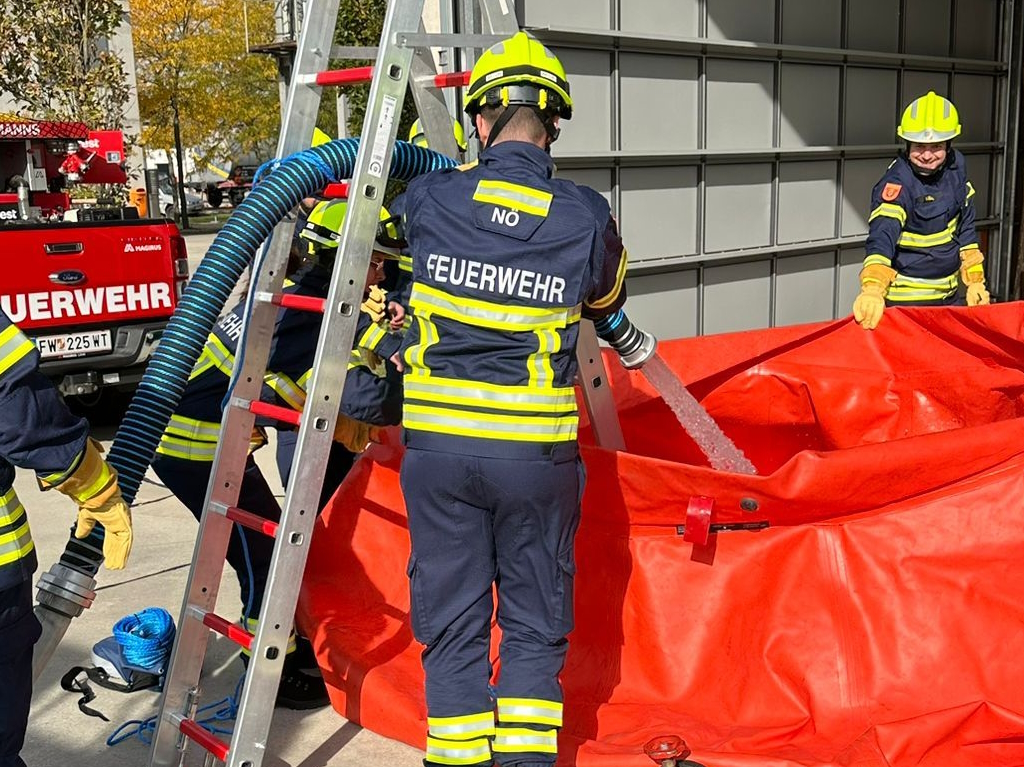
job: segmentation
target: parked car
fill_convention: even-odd
[[[174,220],[178,218],[176,200],[177,195],[172,193],[172,189],[168,186],[161,185],[159,188],[159,211],[166,218]],[[205,208],[205,202],[202,197],[186,189],[185,196],[188,215],[196,215],[202,213]]]

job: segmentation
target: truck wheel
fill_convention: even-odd
[[[171,220],[175,220],[176,216],[175,211],[175,207],[173,204],[169,204],[164,208],[163,215],[164,217]]]
[[[223,203],[223,191],[214,185],[209,185],[207,188],[207,201],[212,208],[217,208]]]
[[[244,191],[240,189],[233,189],[229,191],[229,198],[232,205],[236,207],[240,205],[244,198]]]

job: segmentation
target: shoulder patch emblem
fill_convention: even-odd
[[[892,202],[898,198],[902,190],[902,184],[890,183],[886,183],[881,194],[882,199],[887,202]]]

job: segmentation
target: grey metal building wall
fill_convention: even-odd
[[[1012,182],[1016,137],[1017,74],[1012,75],[1013,0],[517,0],[520,23],[556,50],[569,72],[576,109],[554,148],[559,174],[593,186],[607,196],[618,218],[631,256],[630,315],[665,338],[822,320],[849,314],[857,289],[871,188],[896,153],[895,127],[905,103],[931,89],[953,99],[965,128],[957,146],[967,156],[981,227],[987,232],[990,285],[1003,296],[1008,291]]]

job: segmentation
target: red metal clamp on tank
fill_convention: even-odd
[[[645,754],[661,767],[705,767],[699,763],[685,759],[691,752],[685,741],[676,735],[666,735],[653,738],[643,745],[643,749]]]

